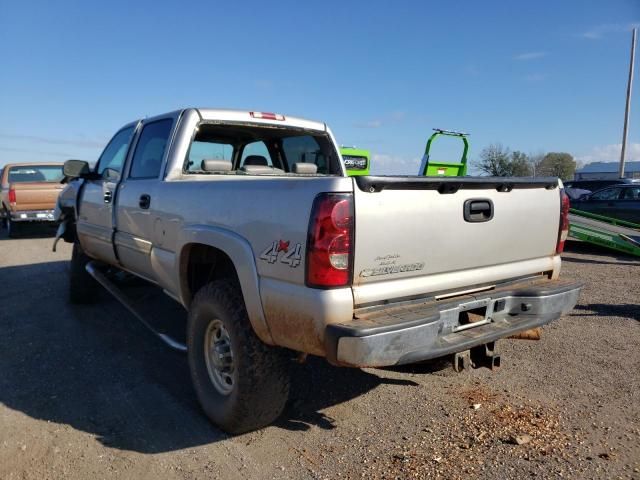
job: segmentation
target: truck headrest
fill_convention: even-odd
[[[293,164],[292,169],[292,173],[299,174],[316,174],[318,170],[318,166],[313,163],[298,162]]]
[[[231,171],[232,167],[232,163],[230,160],[214,159],[203,159],[201,163],[201,170],[208,172],[227,172]]]

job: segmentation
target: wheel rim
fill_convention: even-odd
[[[211,381],[215,388],[223,395],[229,395],[233,390],[235,383],[234,373],[235,369],[233,354],[229,334],[222,321],[215,319],[208,324],[205,336],[205,359],[208,372]]]

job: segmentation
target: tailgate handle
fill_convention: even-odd
[[[493,202],[489,199],[469,199],[464,202],[464,220],[471,223],[477,223],[489,221],[493,218]]]

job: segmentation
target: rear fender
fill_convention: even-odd
[[[235,268],[241,288],[247,312],[252,326],[256,334],[263,342],[273,345],[274,343],[266,322],[259,291],[259,279],[254,256],[250,243],[243,237],[231,231],[222,228],[205,225],[193,225],[182,230],[178,239],[176,262],[174,271],[180,272],[180,301],[187,309],[195,292],[190,291],[187,278],[183,273],[186,266],[188,246],[195,243],[209,246],[222,251],[231,259]]]

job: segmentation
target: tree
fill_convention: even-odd
[[[509,148],[504,147],[500,144],[492,144],[481,151],[480,160],[477,164],[478,168],[485,173],[492,176],[529,176],[533,173],[528,161],[527,155],[519,151],[511,152]]]
[[[511,155],[511,160],[510,164],[511,170],[510,176],[532,176],[533,172],[530,164],[527,155],[522,152],[518,151],[514,151]]]
[[[540,176],[540,166],[544,157],[546,153],[543,151],[539,151],[528,154],[528,161],[532,172],[532,176],[537,177],[535,176]]]
[[[556,176],[564,180],[568,180],[572,178],[576,169],[576,162],[570,153],[560,152],[551,152],[546,154],[542,160],[536,173],[538,175]]]

